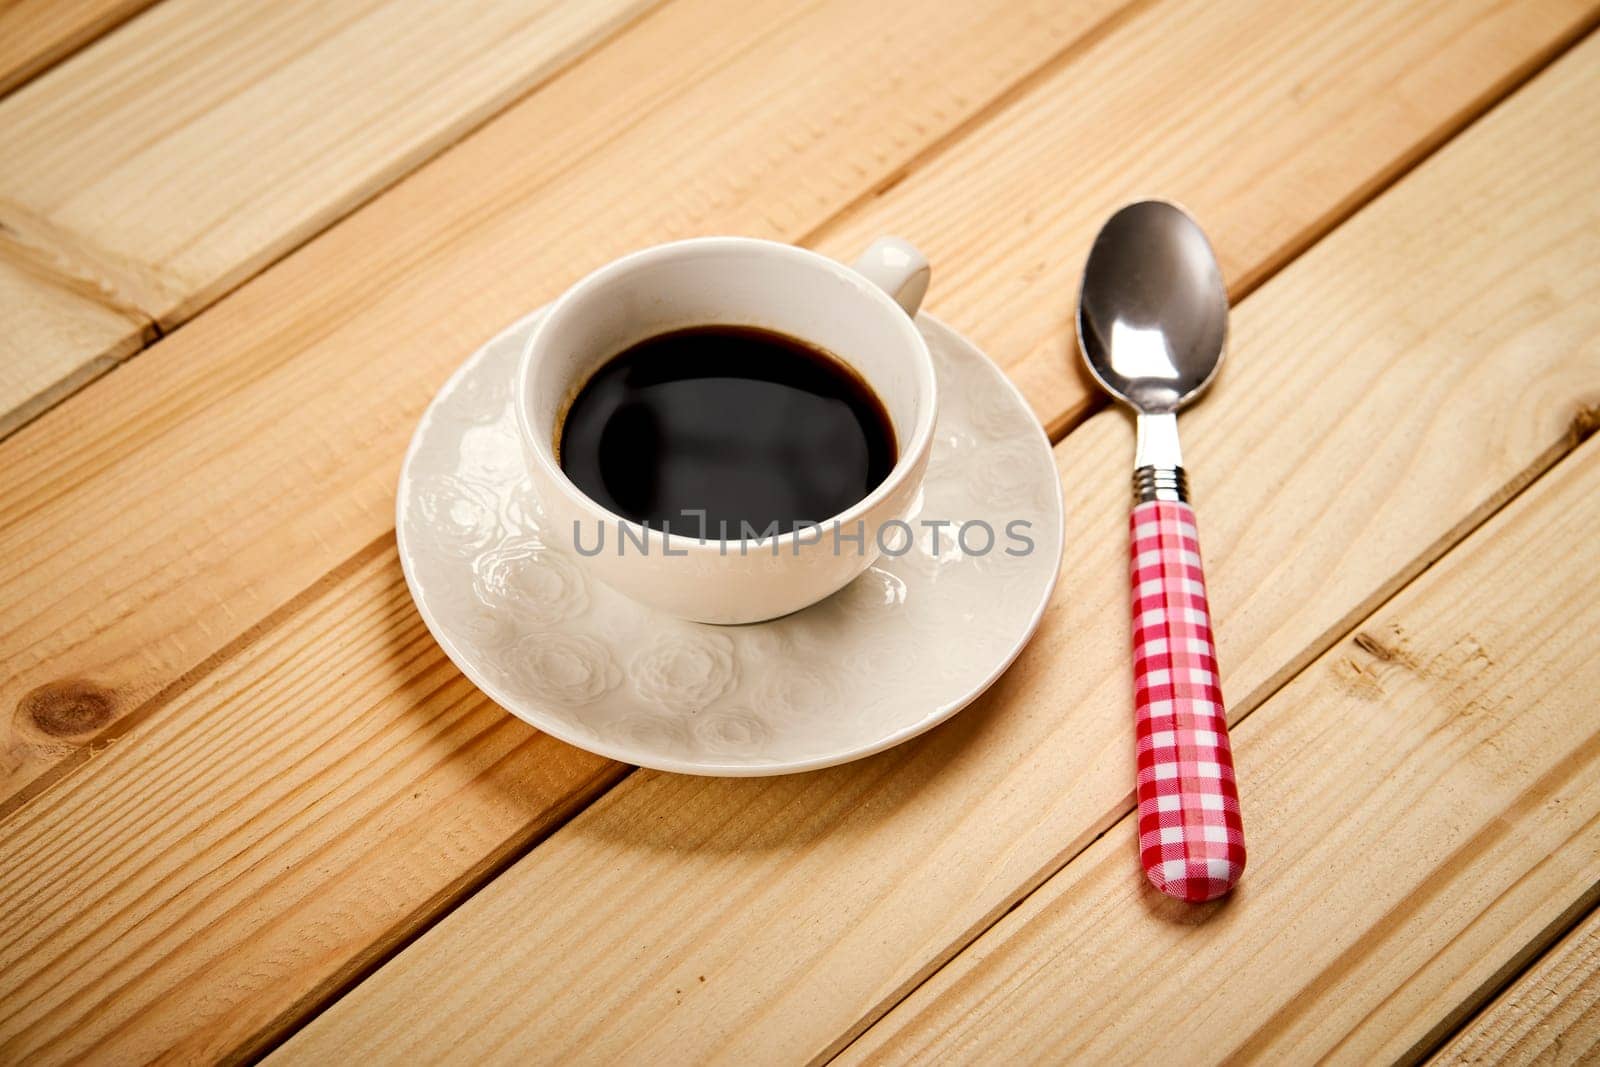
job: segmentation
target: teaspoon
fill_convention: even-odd
[[[1085,266],[1077,318],[1078,343],[1090,373],[1107,392],[1133,409],[1137,417],[1133,512],[1130,519],[1133,634],[1137,723],[1138,821],[1141,862],[1152,885],[1167,895],[1194,902],[1216,899],[1234,888],[1246,859],[1238,797],[1195,524],[1177,435],[1176,412],[1206,387],[1221,364],[1229,304],[1215,255],[1199,226],[1177,206],[1154,200],[1133,203],[1117,211],[1099,231]]]

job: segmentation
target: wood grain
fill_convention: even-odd
[[[1555,945],[1444,1046],[1430,1062],[1436,1064],[1467,1065],[1477,1064],[1558,1065],[1593,1063],[1600,1054],[1600,912],[1593,913]]]
[[[0,170],[0,257],[48,267],[48,273],[22,294],[0,288],[1,309],[10,324],[44,292],[75,286],[127,320],[116,336],[76,329],[75,310],[33,306],[25,334],[8,325],[8,356],[28,368],[0,379],[0,434],[134,348],[152,323],[168,330],[478,124],[601,37],[649,6],[652,0],[588,0],[580,4],[491,0],[466,8],[446,0],[245,0],[233,3],[169,0],[0,103],[0,128],[6,131],[6,159]]]
[[[623,773],[624,768],[550,739],[502,712],[442,660],[406,593],[393,545],[386,545],[307,598],[298,625],[273,628],[86,764],[71,781],[0,826],[0,1060],[7,1063],[201,1061],[248,1058],[303,1016]]]
[[[1056,450],[1067,493],[1067,556],[1058,593],[1033,644],[984,699],[933,733],[856,765],[776,780],[707,781],[641,771],[630,776],[290,1040],[277,1055],[285,1063],[372,1055],[560,1058],[743,1061],[824,1057],[852,1037],[1130,809],[1133,755],[1126,619],[1125,471],[1133,445],[1126,417],[1105,411],[1068,436]],[[1227,688],[1236,717],[1245,714],[1574,444],[1600,400],[1600,310],[1589,297],[1600,282],[1600,205],[1587,195],[1600,146],[1581,136],[1600,116],[1591,80],[1599,39],[1574,52],[1256,292],[1236,311],[1229,369],[1185,424]],[[1131,850],[1121,877],[1131,886],[1141,878]],[[1437,255],[1436,234],[1455,234],[1449,257]]]
[[[1129,815],[862,1037],[841,1063],[1014,1062],[1047,1050],[1056,1062],[1326,1062],[1358,1064],[1405,1061],[1433,1030],[1460,1018],[1570,910],[1600,896],[1600,645],[1600,570],[1583,565],[1600,522],[1600,440],[1591,440],[1300,675],[1234,731],[1242,810],[1249,814],[1251,870],[1231,900],[1196,908],[1168,900],[1128,874],[1137,849],[1137,815]]]
[[[1099,396],[1078,367],[1071,316],[1082,263],[1099,224],[1126,201],[1155,194],[1181,203],[1203,223],[1220,257],[1231,294],[1236,301],[1523,78],[1544,65],[1553,50],[1594,24],[1596,5],[1476,7],[1435,0],[1426,4],[1294,4],[1268,14],[1245,5],[1165,4],[1146,9],[1120,34],[1104,40],[1039,86],[1039,93],[999,111],[955,151],[930,161],[884,196],[834,221],[815,239],[821,251],[845,256],[880,232],[894,232],[914,241],[940,268],[934,293],[937,310],[986,349],[1020,385],[1055,438]],[[1181,42],[1152,56],[1149,43],[1171,37],[1181,25]]]
[[[4,0],[0,5],[0,96],[8,92],[152,4],[155,0]]]
[[[1041,206],[1062,200],[1056,178],[1036,167],[1031,145],[1070,128],[1088,104],[1062,92],[1053,67],[1035,81],[1017,81],[1051,55],[1069,71],[1086,41],[1095,54],[1138,55],[1152,38],[1169,51],[1144,55],[1156,67],[1180,62],[1190,46],[1143,13],[1094,24],[1111,6],[1034,14],[1013,4],[889,7],[833,2],[794,15],[713,0],[693,0],[667,6],[148,353],[0,445],[0,499],[27,502],[0,512],[0,639],[15,673],[0,684],[0,707],[14,707],[36,688],[85,679],[109,696],[103,733],[326,572],[391,530],[394,473],[425,400],[471,347],[602,260],[652,241],[712,230],[797,239],[930,153],[965,156],[962,130],[1005,92],[1037,119],[1007,122],[1015,138],[969,158],[1013,157]],[[1364,19],[1308,27],[1298,5],[1240,3],[1205,17],[1252,24],[1260,36],[1184,92],[1223,109],[1194,118],[1191,140],[1219,130],[1212,146],[1225,169],[1238,101],[1219,90],[1241,70],[1267,62],[1284,80],[1262,95],[1279,100],[1310,77],[1352,111],[1390,96],[1389,82],[1321,76],[1370,40],[1405,36],[1409,47],[1369,53],[1394,80],[1420,64],[1441,70],[1439,91],[1402,110],[1408,153],[1433,142],[1480,95],[1570,35],[1585,16],[1566,2],[1518,6],[1513,25],[1500,4],[1451,3],[1421,19],[1408,5],[1363,6]],[[1332,219],[1393,161],[1394,131],[1383,134],[1332,161],[1301,152],[1231,203],[1240,216],[1262,197],[1288,201],[1301,186],[1318,190]],[[97,734],[42,737],[25,715],[0,719],[0,796],[27,795]],[[1114,115],[1149,105],[1130,78],[1111,80],[1126,92],[1097,98],[1093,109]],[[1133,171],[1150,150],[1139,140],[1117,139],[1096,150]],[[935,284],[932,307],[987,283],[961,273]],[[965,244],[1020,241],[977,216]],[[1299,144],[1292,107],[1270,135]],[[1345,185],[1295,169],[1294,159],[1344,175]],[[1096,203],[1124,188],[1114,184],[1074,194]],[[1034,297],[1055,308],[1063,293],[1039,288]],[[1483,50],[1486,32],[1518,48]],[[816,79],[816,56],[829,56],[830,79]],[[891,222],[898,189],[878,198]],[[1077,216],[1063,221],[1062,240],[1076,240]],[[1264,247],[1281,250],[1296,239],[1287,230]],[[1009,293],[1014,275],[997,271],[996,284]],[[1076,372],[1058,364],[1051,371],[1064,383]],[[1230,264],[1254,262],[1225,247]]]

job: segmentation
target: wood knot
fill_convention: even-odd
[[[1381,661],[1390,662],[1396,658],[1395,652],[1375,637],[1363,631],[1357,631],[1353,637],[1353,642],[1363,650]]]
[[[115,709],[115,699],[110,692],[85,681],[69,680],[46,684],[27,693],[18,704],[18,716],[30,721],[41,732],[53,738],[72,738],[97,731],[112,720]]]

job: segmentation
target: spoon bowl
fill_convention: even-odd
[[[1106,391],[1142,413],[1176,412],[1204,389],[1220,366],[1226,338],[1228,298],[1216,257],[1202,230],[1183,210],[1165,201],[1146,200],[1121,208],[1107,221],[1094,242],[1085,267],[1077,319],[1078,340],[1089,371]]]

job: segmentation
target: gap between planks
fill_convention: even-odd
[[[1600,884],[1590,884],[1566,910],[1533,938],[1495,974],[1486,981],[1399,1059],[1401,1064],[1417,1064],[1433,1058],[1495,1009],[1501,997],[1539,969],[1559,952],[1565,939],[1586,926],[1600,904]]]
[[[104,35],[111,32],[154,4],[157,0],[12,0],[8,10],[0,11],[0,99],[19,89]]]
[[[128,732],[192,689],[239,652],[286,624],[340,583],[393,547],[395,540],[393,531],[389,531],[336,565],[315,581],[191,668],[184,672],[114,723],[114,728],[97,735],[93,741],[65,755],[32,782],[9,797],[0,798],[0,823],[20,808],[48,792],[50,788]]]
[[[1523,970],[1437,1048],[1429,1050],[1432,1064],[1471,1064],[1489,1062],[1524,1065],[1535,1063],[1577,1064],[1594,1061],[1600,1035],[1600,909],[1591,909]]]

